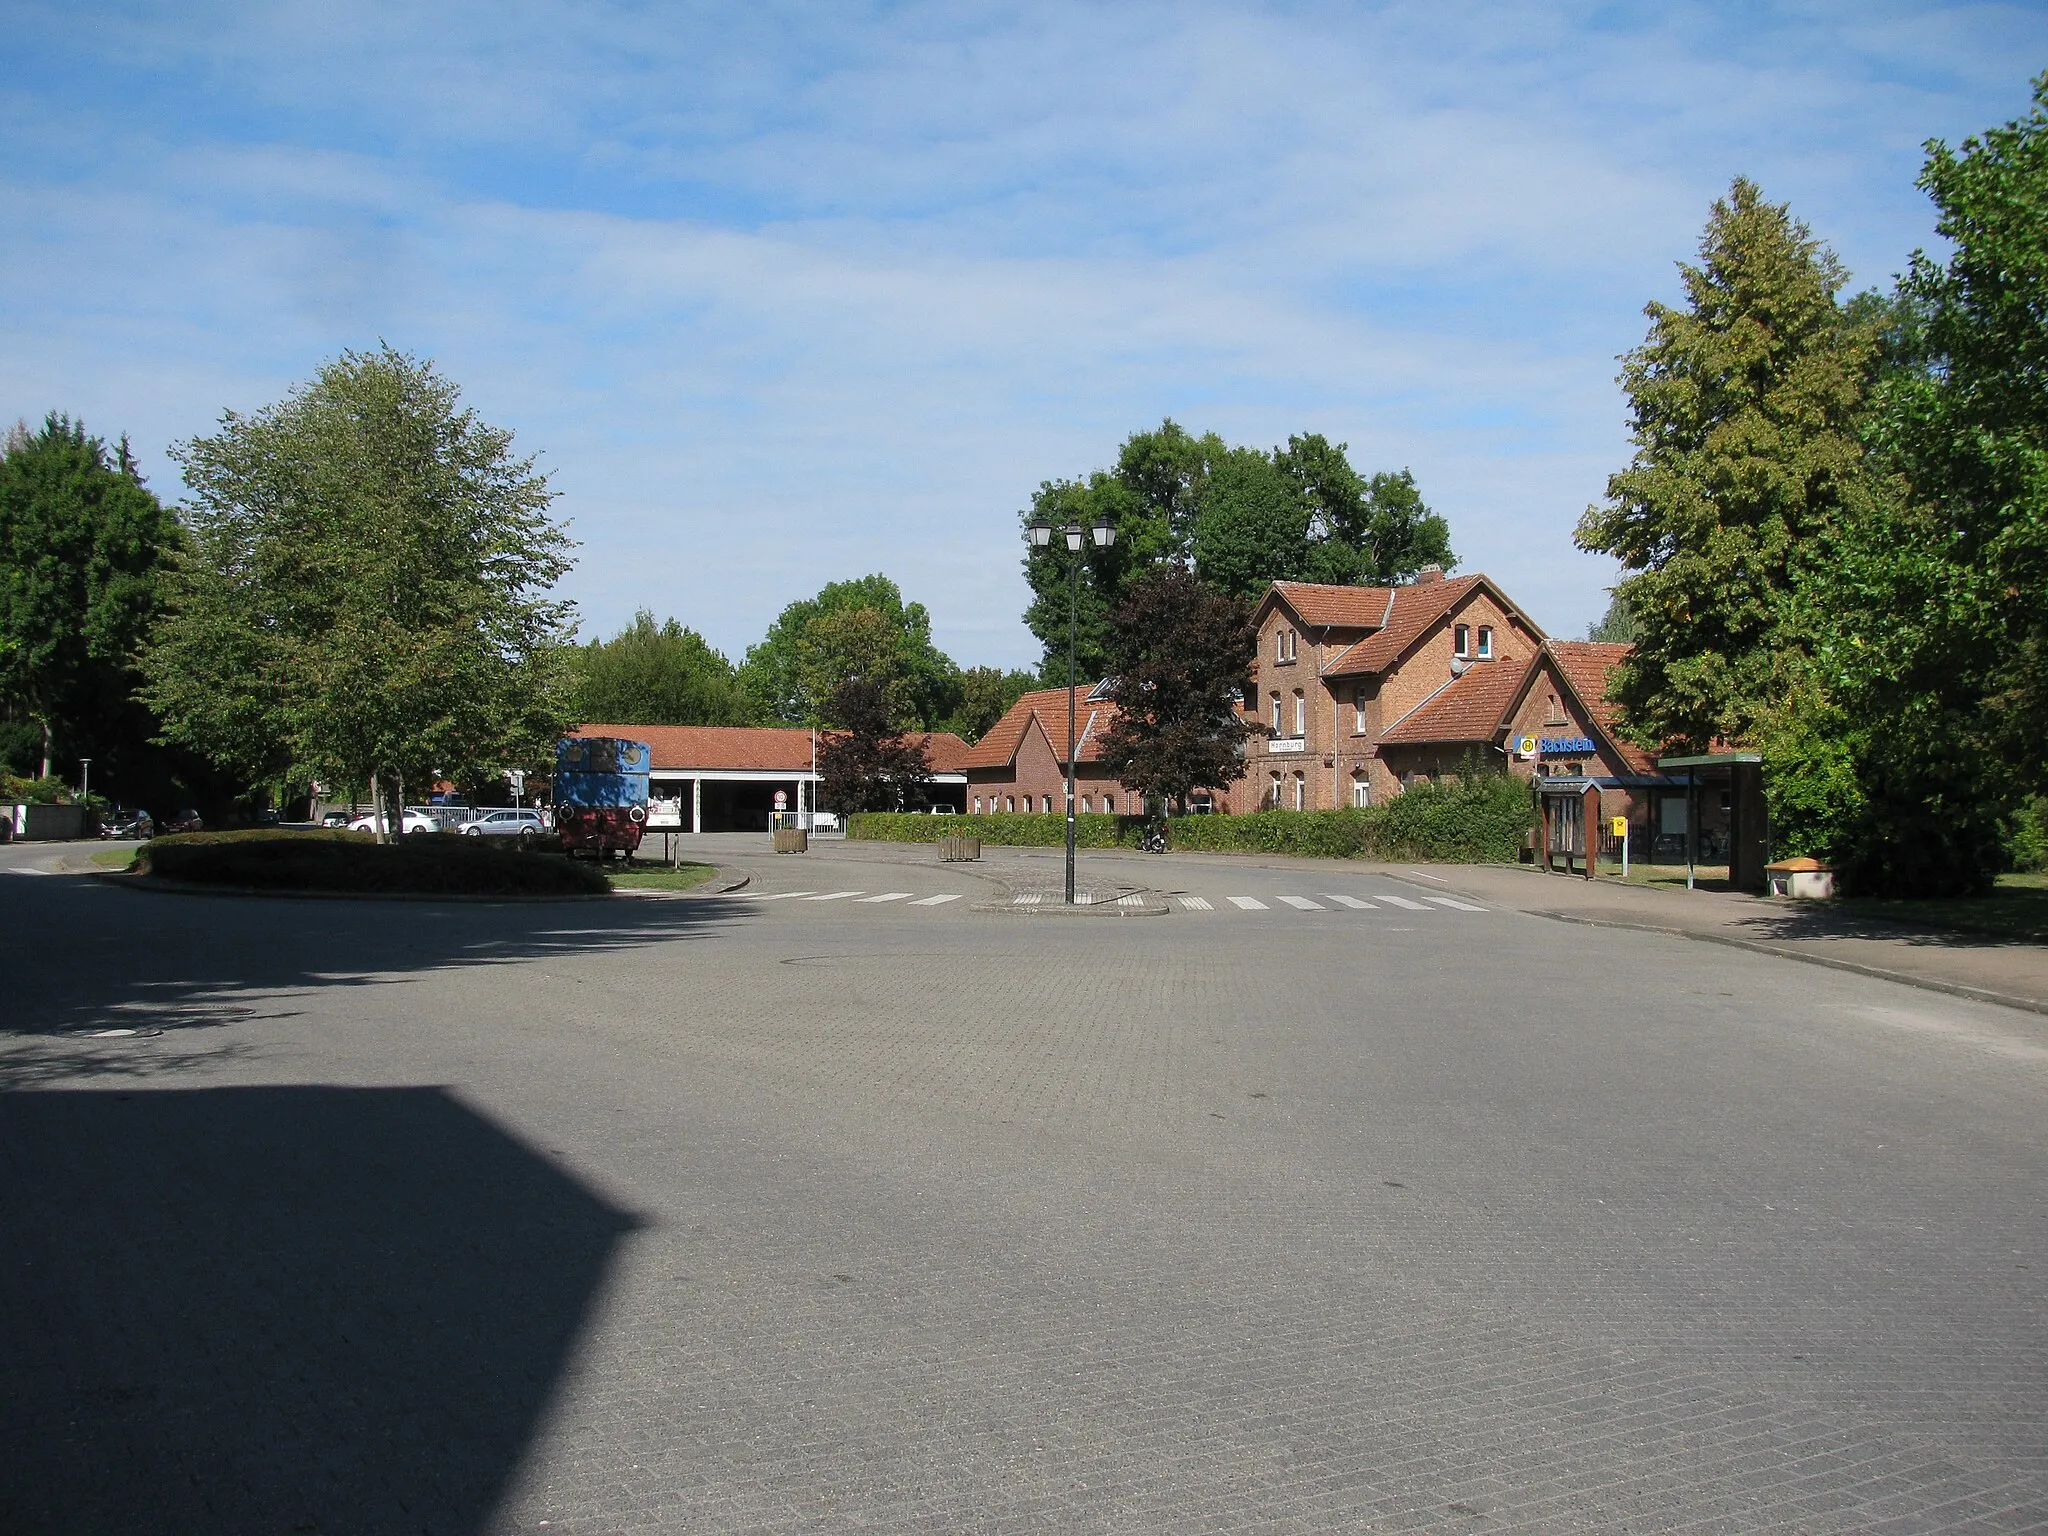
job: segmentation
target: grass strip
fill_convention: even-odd
[[[716,866],[686,862],[677,867],[630,865],[623,869],[614,868],[609,878],[615,888],[673,891],[689,890],[708,881],[717,873]]]

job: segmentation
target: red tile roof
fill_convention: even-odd
[[[575,728],[573,735],[620,738],[648,743],[655,772],[736,770],[806,772],[812,768],[812,732],[802,727],[731,727],[586,724]],[[908,739],[924,743],[933,772],[960,772],[968,744],[951,732],[934,733],[907,733]],[[832,733],[819,732],[821,742]]]
[[[1530,673],[1531,661],[1504,657],[1495,660],[1475,662],[1467,671],[1385,731],[1379,739],[1385,744],[1463,742],[1490,742],[1502,731]]]
[[[1043,729],[1055,756],[1064,763],[1067,749],[1068,690],[1060,688],[1033,691],[1022,696],[974,746],[966,749],[960,765],[964,768],[998,768],[1010,765],[1033,722]],[[1088,702],[1085,686],[1077,697],[1076,722],[1081,745],[1076,761],[1084,763],[1099,759],[1101,737],[1116,717],[1115,705],[1105,702]]]
[[[1382,672],[1396,663],[1407,649],[1475,587],[1488,583],[1483,574],[1396,587],[1384,627],[1356,644],[1323,670],[1325,677]]]
[[[1377,629],[1386,622],[1394,589],[1388,587],[1339,585],[1282,581],[1275,581],[1268,591],[1283,600],[1304,623],[1317,627]]]
[[[1657,774],[1653,755],[1633,745],[1619,733],[1619,709],[1605,698],[1612,673],[1627,656],[1631,647],[1625,644],[1550,640],[1542,648],[1600,731],[1627,762],[1633,773]]]

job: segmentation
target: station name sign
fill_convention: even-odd
[[[1545,737],[1540,739],[1540,751],[1543,756],[1589,754],[1597,751],[1596,744],[1588,737]]]

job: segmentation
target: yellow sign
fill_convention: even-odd
[[[1533,735],[1525,735],[1517,740],[1516,747],[1516,755],[1520,758],[1526,760],[1535,758],[1538,754],[1539,745],[1538,738]]]
[[[1625,817],[1618,816],[1610,819],[1610,830],[1612,835],[1617,838],[1627,837],[1628,824]]]

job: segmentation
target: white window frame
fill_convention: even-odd
[[[1362,683],[1357,684],[1353,694],[1354,716],[1354,733],[1363,734],[1368,730],[1367,707],[1368,697],[1366,684]]]
[[[1469,625],[1461,623],[1454,626],[1454,656],[1461,659],[1469,658],[1470,653],[1471,629]]]
[[[1369,773],[1362,769],[1353,771],[1352,780],[1352,807],[1358,809],[1368,808],[1371,803],[1371,786]]]
[[[1296,688],[1293,692],[1294,710],[1294,737],[1305,738],[1307,718],[1306,699],[1304,691]]]
[[[1270,771],[1267,801],[1268,808],[1277,810],[1283,807],[1283,776],[1278,770]]]
[[[1272,734],[1277,737],[1282,734],[1282,703],[1280,693],[1276,689],[1271,695]]]
[[[1481,625],[1477,632],[1477,654],[1480,659],[1491,659],[1494,653],[1494,631],[1491,625]]]
[[[1294,809],[1299,812],[1307,809],[1307,785],[1305,773],[1298,771],[1293,776],[1293,791]]]

